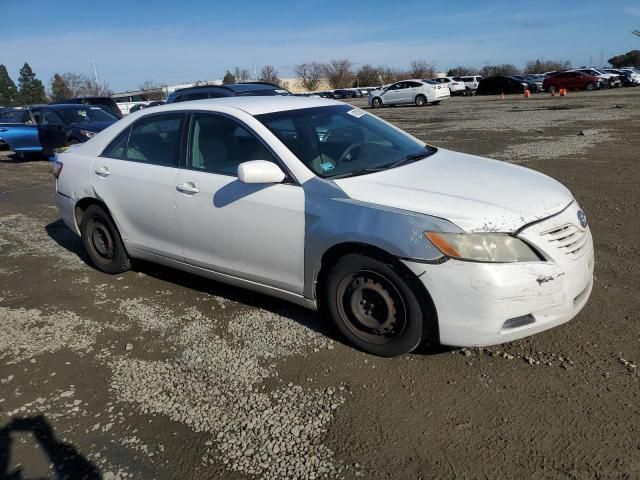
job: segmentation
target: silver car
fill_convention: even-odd
[[[424,106],[428,103],[436,105],[441,101],[450,97],[451,93],[447,86],[439,83],[428,80],[422,80],[412,79],[397,82],[378,90],[375,90],[369,93],[368,102],[372,108],[379,108],[383,106],[393,105],[412,104],[419,106]]]

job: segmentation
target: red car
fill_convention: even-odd
[[[594,90],[600,87],[600,81],[597,77],[578,71],[567,71],[563,72],[559,72],[546,77],[543,82],[543,91],[556,92],[561,89],[574,90]]]

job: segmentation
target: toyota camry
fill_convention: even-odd
[[[144,259],[284,299],[322,312],[355,347],[377,355],[394,356],[410,352],[423,342],[460,346],[484,346],[518,339],[567,322],[583,308],[591,292],[594,252],[587,218],[570,192],[560,183],[540,173],[516,165],[433,147],[364,110],[332,100],[291,97],[231,97],[161,106],[131,114],[80,145],[58,155],[54,164],[57,206],[66,225],[79,235],[94,266],[105,273],[117,274],[130,268],[131,259]]]

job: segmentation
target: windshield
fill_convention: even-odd
[[[421,159],[438,151],[433,147],[427,146],[362,110],[348,105],[338,105],[285,111],[255,116],[260,121],[286,145],[300,160],[317,175],[324,178],[335,178],[359,175],[383,170]]]
[[[55,109],[56,113],[61,117],[65,124],[80,123],[84,123],[94,121],[114,121],[118,120],[118,118],[99,107],[81,106],[74,108]]]

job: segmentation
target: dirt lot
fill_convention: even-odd
[[[52,200],[52,180],[47,161],[14,162],[5,150],[0,157],[0,479],[49,478],[64,474],[73,479],[274,478],[475,478],[640,479],[640,242],[640,88],[560,97],[454,98],[438,106],[383,109],[375,112],[426,141],[442,147],[525,164],[565,183],[573,192],[589,217],[596,245],[596,279],[591,301],[571,323],[528,339],[488,349],[425,351],[394,359],[375,358],[346,347],[318,315],[276,300],[145,263],[120,276],[105,276],[87,265],[79,241],[62,226]]]

